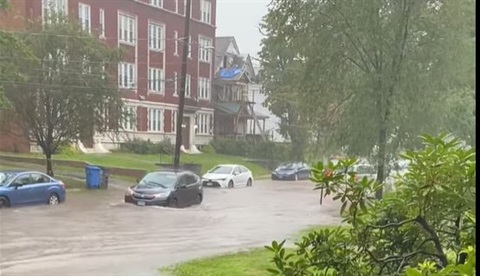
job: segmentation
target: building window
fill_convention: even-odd
[[[104,9],[100,9],[99,12],[99,36],[102,38],[106,37],[105,36],[105,13]]]
[[[118,73],[119,87],[122,88],[130,89],[135,87],[135,80],[136,76],[135,71],[135,65],[130,63],[121,63],[119,64]]]
[[[148,118],[148,131],[155,132],[163,132],[163,116],[164,110],[162,109],[157,109],[151,108],[149,109]]]
[[[156,7],[162,8],[163,6],[163,0],[150,0],[150,4]]]
[[[211,46],[212,42],[211,39],[199,37],[199,60],[205,62],[210,62],[211,60]]]
[[[177,115],[177,110],[172,110],[171,113],[172,114],[171,117],[171,132],[174,133],[176,132]]]
[[[82,27],[83,30],[89,33],[90,33],[91,29],[91,10],[90,6],[82,3],[79,3],[78,10],[79,22]]]
[[[205,0],[201,0],[201,8],[200,6],[201,12],[201,21],[208,24],[211,24],[211,12],[212,6],[210,1]]]
[[[210,99],[211,84],[211,80],[207,78],[200,78],[198,79],[199,87],[198,94],[200,99]]]
[[[178,56],[178,32],[176,31],[174,31],[174,55]]]
[[[164,40],[165,42],[164,35],[164,27],[160,25],[151,23],[149,25],[149,46],[150,50],[162,51],[164,48]]]
[[[135,18],[128,16],[124,15],[120,15],[119,18],[119,38],[120,42],[131,44],[135,44],[135,30],[136,22]]]
[[[186,97],[190,97],[191,95],[191,75],[189,74],[186,75],[185,88],[185,95]]]
[[[121,125],[124,130],[132,131],[136,129],[136,107],[128,106],[124,106],[122,111],[123,111],[122,117],[121,121],[122,121]]]
[[[178,73],[176,72],[174,72],[174,94],[172,95],[177,96],[178,96]]]
[[[165,83],[164,76],[164,71],[161,69],[153,68],[149,68],[149,75],[148,80],[149,78],[148,87],[149,91],[151,91],[159,93],[164,93],[164,81]]]
[[[67,6],[67,0],[42,0],[42,13],[43,22],[46,23],[51,23],[52,17],[52,16],[57,15],[63,15],[63,16],[67,15],[68,11]]]
[[[192,40],[190,35],[188,38],[187,44],[188,42],[188,58],[192,58]]]
[[[210,128],[211,130],[212,115],[209,113],[197,113],[196,117],[197,133],[201,135],[207,135],[211,134]]]

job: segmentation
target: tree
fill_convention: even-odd
[[[414,140],[417,135],[424,132],[435,133],[441,129],[441,120],[436,109],[448,93],[473,86],[467,76],[472,72],[462,68],[471,68],[473,64],[472,51],[474,46],[469,25],[474,23],[474,1],[464,0],[454,3],[445,1],[385,0],[364,1],[316,0],[275,0],[263,22],[267,37],[264,41],[275,41],[289,47],[264,43],[262,52],[274,54],[277,48],[285,48],[286,54],[282,52],[271,58],[264,58],[264,65],[288,56],[303,62],[294,84],[301,83],[300,88],[290,93],[299,103],[300,116],[312,123],[312,129],[323,129],[329,141],[339,147],[346,146],[348,154],[369,155],[377,148],[377,178],[381,183],[385,178],[385,166],[387,157]],[[288,79],[273,80],[278,86],[289,86]],[[333,113],[337,118],[333,122],[320,119],[329,117]],[[381,197],[383,191],[379,190],[376,197]]]
[[[79,25],[57,16],[45,24],[37,24],[20,37],[31,50],[38,62],[34,63],[27,59],[18,59],[19,64],[24,80],[11,82],[5,82],[5,94],[19,118],[24,129],[28,130],[30,136],[42,149],[47,161],[47,173],[53,177],[52,156],[60,146],[69,144],[87,136],[92,135],[94,131],[103,132],[110,126],[114,131],[118,124],[111,124],[107,127],[106,120],[116,121],[115,112],[108,112],[118,110],[122,105],[120,94],[110,79],[108,74],[118,65],[119,51],[111,49],[88,33],[83,31]]]
[[[270,35],[262,40],[263,50],[259,53],[262,64],[262,68],[260,74],[262,78],[263,92],[267,95],[265,103],[271,112],[280,118],[280,134],[285,138],[290,138],[292,145],[291,159],[299,160],[304,160],[304,155],[308,141],[306,123],[300,115],[299,104],[296,98],[297,90],[301,88],[300,82],[303,64],[303,62],[295,57],[294,53],[288,44],[283,43],[279,38],[274,35]],[[270,34],[273,30],[269,28],[268,24],[262,24],[264,31]]]
[[[12,62],[18,58],[30,58],[33,60],[34,58],[29,50],[23,42],[12,34],[7,32],[3,30],[0,30],[0,109],[5,109],[8,107],[8,103],[3,93],[2,87],[4,82],[8,81],[12,81],[21,79],[20,71],[15,62]],[[9,3],[5,0],[0,0],[0,12],[8,12],[9,8]]]
[[[315,166],[313,176],[316,183],[316,189],[324,189],[324,197],[329,196],[342,203],[340,212],[347,226],[336,229],[312,232],[297,243],[295,253],[285,254],[284,243],[273,242],[268,248],[276,254],[272,260],[276,267],[271,269],[272,274],[291,275],[456,275],[475,275],[475,243],[476,237],[475,214],[476,172],[475,149],[465,149],[458,139],[445,135],[437,137],[426,135],[422,138],[424,149],[417,151],[409,151],[402,156],[411,161],[409,171],[395,182],[395,190],[380,200],[375,200],[372,196],[383,184],[365,179],[357,180],[354,173],[345,173],[357,161],[353,159],[340,161],[337,165],[319,163]],[[440,274],[421,274],[424,270],[441,271]],[[464,274],[453,274],[460,271]]]

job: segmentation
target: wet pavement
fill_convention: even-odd
[[[261,246],[269,243],[274,239],[281,240],[310,225],[335,224],[339,222],[337,207],[328,199],[324,199],[322,207],[319,203],[319,191],[312,191],[313,185],[307,181],[291,182],[275,182],[263,180],[255,182],[252,188],[218,189],[205,189],[203,205],[182,209],[172,209],[160,207],[140,207],[123,203],[123,190],[116,186],[107,191],[79,192],[68,193],[67,203],[56,206],[35,206],[0,210],[0,275],[40,275],[63,275],[117,275],[158,275],[158,268],[195,258]]]

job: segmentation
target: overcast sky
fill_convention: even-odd
[[[242,54],[243,53],[247,53],[255,57],[260,49],[260,45],[261,35],[258,31],[258,26],[263,16],[267,11],[267,6],[270,2],[270,0],[217,0],[216,23],[217,27],[216,36],[234,36]]]

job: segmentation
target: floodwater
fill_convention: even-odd
[[[77,275],[136,275],[158,275],[158,268],[195,258],[261,246],[268,244],[274,239],[281,240],[310,225],[339,223],[338,210],[330,199],[324,200],[322,206],[319,205],[319,191],[313,191],[313,185],[307,181],[291,182],[275,182],[264,180],[255,182],[253,187],[229,189],[205,189],[204,200],[201,205],[182,209],[172,209],[160,207],[141,207],[123,203],[123,189],[113,187],[107,191],[75,192],[68,193],[67,203],[56,206],[37,206],[7,209],[0,211],[0,275],[41,275],[58,276]]]

